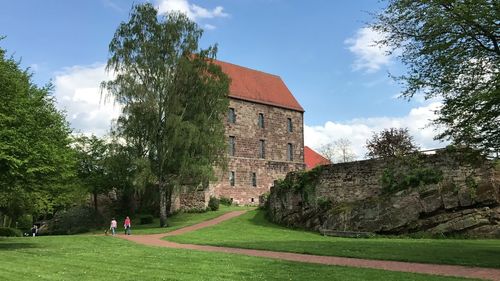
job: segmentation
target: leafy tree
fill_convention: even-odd
[[[378,21],[372,27],[388,36],[379,43],[390,47],[392,52],[399,50],[401,60],[408,68],[407,73],[397,78],[406,86],[402,96],[410,98],[419,93],[424,94],[426,98],[439,97],[443,99],[443,106],[439,111],[439,117],[435,120],[436,124],[444,126],[444,131],[436,137],[440,139],[451,139],[456,143],[478,149],[488,153],[500,150],[500,72],[500,30],[499,26],[500,4],[499,0],[466,0],[462,1],[436,0],[415,1],[409,0],[388,0],[386,9],[376,16]]]
[[[351,142],[345,138],[341,138],[337,140],[322,146],[319,150],[322,155],[333,163],[341,163],[348,162],[356,160],[356,155],[353,151]]]
[[[76,150],[78,159],[77,174],[81,184],[93,195],[94,207],[95,211],[98,212],[98,195],[102,194],[111,190],[115,184],[111,178],[111,174],[108,168],[107,164],[110,164],[109,160],[110,156],[110,150],[109,146],[104,139],[97,138],[97,137],[93,135],[89,137],[85,136],[80,136],[76,138],[73,144],[75,150]]]
[[[166,225],[167,210],[174,187],[182,185],[196,186],[207,182],[214,177],[213,166],[225,164],[224,152],[226,147],[224,133],[223,119],[228,106],[229,79],[218,66],[212,63],[217,51],[216,47],[210,47],[205,50],[198,50],[198,43],[203,31],[184,15],[176,13],[159,16],[155,8],[149,2],[132,7],[129,21],[120,24],[109,46],[110,56],[107,65],[107,69],[116,73],[116,79],[102,84],[116,100],[123,105],[123,112],[118,121],[118,130],[127,143],[133,146],[140,147],[143,154],[148,159],[160,191],[160,226]]]
[[[63,114],[56,109],[53,99],[50,94],[52,87],[48,85],[41,88],[32,83],[30,73],[20,68],[19,63],[12,58],[7,58],[5,50],[0,48],[0,211],[14,219],[24,213],[30,213],[36,216],[50,213],[73,201],[75,196],[74,181],[75,156],[70,146],[70,130]]]
[[[393,128],[385,129],[378,133],[373,133],[372,137],[366,143],[366,147],[368,151],[367,156],[371,158],[386,157],[390,157],[401,156],[418,151],[418,146],[414,144],[413,137],[409,133],[407,128],[399,128],[401,129]]]

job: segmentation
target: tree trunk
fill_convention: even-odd
[[[160,178],[159,185],[160,207],[160,227],[165,227],[167,224],[167,202],[166,185],[162,178],[161,180]]]
[[[166,211],[167,209],[167,213],[169,216],[172,208],[172,198],[173,188],[169,187],[171,188],[167,188],[166,197],[167,202],[166,204],[167,206]]]
[[[98,196],[97,192],[93,192],[94,206],[96,214],[98,211]]]

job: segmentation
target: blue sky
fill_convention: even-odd
[[[439,102],[427,101],[417,98],[410,102],[395,98],[402,88],[388,77],[388,73],[400,73],[405,69],[395,58],[386,56],[383,49],[373,45],[373,40],[383,36],[365,27],[373,19],[368,12],[376,12],[383,8],[384,2],[369,0],[345,1],[238,0],[197,1],[193,0],[156,0],[151,2],[162,12],[174,9],[184,11],[205,30],[201,44],[203,48],[216,42],[219,46],[219,59],[281,76],[294,95],[305,109],[305,144],[315,148],[339,138],[348,138],[353,144],[355,151],[361,159],[364,153],[363,144],[372,131],[377,131],[387,127],[408,127],[422,148],[435,148],[443,145],[432,141],[433,131],[426,126]],[[119,22],[127,20],[132,1],[107,0],[71,1],[10,1],[3,3],[0,13],[0,35],[8,36],[0,44],[34,72],[34,81],[42,85],[49,81],[55,84],[55,95],[61,109],[65,109],[72,125],[78,132],[104,134],[109,126],[110,119],[116,117],[120,110],[111,104],[99,100],[98,83],[107,78],[102,67],[108,56],[107,47]]]

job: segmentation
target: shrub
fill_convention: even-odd
[[[31,229],[31,228],[33,225],[33,219],[31,215],[21,215],[17,220],[17,228],[25,231]]]
[[[22,234],[21,230],[13,228],[4,227],[0,227],[0,236],[7,237],[21,237],[22,235]]]
[[[259,209],[263,210],[267,210],[268,209],[270,192],[265,192],[265,193],[259,196]]]
[[[78,206],[67,210],[61,211],[57,213],[49,224],[49,234],[74,234],[88,232],[90,229],[99,227],[104,225],[104,221],[101,215],[97,213],[92,208],[84,206]]]
[[[420,167],[416,168],[409,168],[407,169],[399,167],[400,168],[388,168],[384,169],[381,179],[381,184],[383,188],[384,193],[392,193],[412,188],[416,188],[423,185],[439,183],[443,178],[443,174],[441,170],[433,168]]]
[[[333,203],[329,198],[321,196],[320,196],[316,198],[316,204],[319,209],[326,210],[330,209],[333,205]]]
[[[219,199],[218,199],[215,197],[211,196],[208,204],[208,208],[213,211],[215,211],[219,209]]]
[[[144,215],[140,217],[140,224],[142,225],[146,224],[150,224],[154,222],[153,221],[154,217],[151,215]]]
[[[231,206],[232,204],[232,199],[225,197],[220,197],[219,199],[219,203],[226,206]]]
[[[208,211],[208,208],[196,207],[195,208],[185,209],[182,210],[182,212],[187,213],[203,213]]]

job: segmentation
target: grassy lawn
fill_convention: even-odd
[[[168,232],[184,227],[192,225],[211,219],[215,218],[231,211],[240,210],[250,210],[255,208],[249,207],[227,206],[221,205],[218,211],[210,211],[203,213],[179,213],[167,218],[168,226],[165,228],[159,228],[159,218],[154,219],[153,223],[149,224],[139,225],[139,218],[133,219],[132,222],[132,234],[154,234]],[[123,219],[118,219],[118,228],[117,233],[124,233],[123,224]],[[104,230],[97,230],[90,233],[97,234],[102,234]]]
[[[165,238],[168,240],[183,243],[187,243],[269,250],[325,255],[374,259],[460,265],[500,268],[500,240],[468,240],[434,239],[372,238],[364,239],[325,237],[315,233],[289,229],[270,223],[265,219],[263,211],[254,210],[240,217],[235,218],[215,226],[178,236]]]
[[[298,263],[218,253],[210,253],[143,246],[114,237],[77,235],[79,236],[53,236],[30,238],[0,238],[0,280],[152,280],[315,280],[423,280],[463,280],[461,279],[375,270]]]

